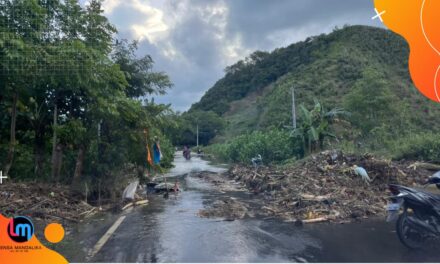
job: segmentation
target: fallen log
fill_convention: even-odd
[[[272,213],[276,213],[279,211],[273,208],[271,208],[267,206],[262,206],[261,208],[262,210],[266,210],[272,212]]]
[[[418,168],[420,168],[432,171],[440,171],[440,165],[431,163],[417,162],[415,162],[407,167],[407,168],[415,170]]]
[[[74,218],[64,216],[54,215],[45,214],[45,217],[48,218],[57,218],[66,220],[77,223],[80,221],[78,219],[74,219]]]
[[[325,222],[329,220],[328,218],[324,217],[320,217],[318,218],[310,219],[302,220],[302,223],[309,224],[307,223],[312,223]]]
[[[96,208],[97,207],[93,207],[92,209],[86,211],[79,214],[78,216],[84,215],[88,215],[88,214],[93,212]]]
[[[133,206],[133,203],[131,202],[127,204],[122,208],[122,212],[123,211]]]
[[[149,201],[147,200],[141,200],[136,202],[135,201],[134,205],[143,205],[148,204]]]
[[[327,195],[323,196],[318,196],[307,194],[301,194],[300,196],[302,200],[307,201],[315,201],[320,202],[330,199],[330,196]]]

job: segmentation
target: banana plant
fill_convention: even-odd
[[[292,131],[292,136],[301,140],[303,147],[303,152],[305,157],[317,149],[323,149],[325,139],[330,137],[331,138],[336,138],[336,136],[331,133],[331,124],[339,120],[338,117],[342,117],[350,114],[341,108],[335,108],[327,112],[323,106],[319,101],[315,100],[315,104],[312,110],[308,110],[304,105],[300,105],[300,112],[302,116],[302,122],[300,126]]]

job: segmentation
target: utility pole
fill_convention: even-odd
[[[296,129],[297,128],[296,119],[296,113],[295,98],[294,89],[293,85],[291,89],[292,97],[292,117],[293,125],[293,129]]]
[[[199,145],[199,126],[197,121],[197,149]]]

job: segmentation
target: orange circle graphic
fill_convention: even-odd
[[[65,233],[64,229],[61,224],[56,223],[52,223],[48,225],[47,225],[45,229],[44,233],[46,240],[52,243],[58,243],[63,240]]]

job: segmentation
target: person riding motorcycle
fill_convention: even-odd
[[[184,146],[183,153],[183,157],[184,155],[185,159],[189,160],[191,158],[190,154],[191,150],[186,146]]]

